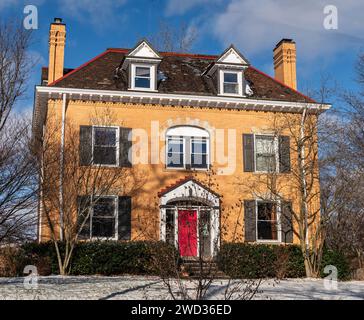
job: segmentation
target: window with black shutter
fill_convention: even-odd
[[[117,216],[116,211],[117,205],[116,207],[117,197],[101,197],[95,201],[93,208],[91,220],[91,238],[103,238],[110,239],[115,238],[116,230],[116,220]]]
[[[117,165],[118,163],[118,129],[109,127],[93,127],[93,164],[98,165]]]

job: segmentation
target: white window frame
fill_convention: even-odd
[[[210,145],[209,141],[210,141],[209,137],[203,137],[191,136],[190,139],[190,153],[189,158],[190,156],[190,162],[191,170],[202,171],[204,171],[209,170],[210,166]],[[207,160],[206,158],[207,163],[207,167],[205,168],[193,168],[192,165],[192,140],[194,139],[205,140],[206,142],[206,150]]]
[[[166,158],[166,168],[170,170],[186,170],[186,140],[184,136],[180,136],[168,135],[166,138],[166,142],[167,144],[165,150],[166,148],[165,160]],[[168,164],[168,153],[169,139],[177,139],[182,140],[183,146],[183,167],[169,167]]]
[[[118,196],[114,195],[107,195],[103,196],[98,196],[96,197],[103,198],[113,198],[114,200],[115,207],[114,211],[115,227],[115,235],[113,238],[101,237],[94,237],[92,233],[92,225],[94,210],[94,204],[92,205],[90,217],[90,230],[89,239],[92,241],[101,241],[114,240],[114,241],[118,240]]]
[[[237,97],[242,97],[243,95],[243,73],[242,71],[238,71],[232,70],[222,69],[224,70],[219,70],[219,86],[220,90],[219,95]],[[238,92],[237,94],[229,93],[225,93],[224,90],[224,74],[226,73],[232,73],[237,74],[238,86]]]
[[[278,244],[282,243],[281,214],[281,201],[279,200],[270,200],[256,199],[255,201],[255,205],[256,225],[256,242],[259,243]],[[258,203],[260,202],[271,202],[276,204],[277,216],[277,240],[261,239],[258,238]]]
[[[107,126],[97,125],[93,125],[92,128],[92,164],[93,166],[110,167],[119,167],[120,160],[119,159],[120,155],[119,151],[120,145],[120,128],[116,126]],[[94,161],[94,157],[95,137],[95,129],[97,129],[100,128],[115,129],[116,131],[116,164],[95,164]]]
[[[253,135],[254,137],[254,172],[257,173],[279,173],[279,145],[278,136],[274,135],[275,134],[263,133],[257,133]],[[276,166],[275,171],[272,172],[268,171],[258,171],[257,168],[257,156],[256,158],[257,152],[257,145],[256,141],[257,139],[256,137],[259,136],[264,136],[273,137],[274,139],[274,146],[275,158]]]
[[[130,88],[131,90],[144,91],[157,91],[156,88],[156,65],[152,64],[132,63],[130,69],[131,67],[131,77],[130,79],[131,83]],[[149,68],[150,70],[150,87],[148,88],[143,88],[137,87],[135,86],[136,70],[137,67],[145,68]]]
[[[211,158],[210,151],[210,136],[207,130],[203,128],[194,127],[194,126],[183,125],[177,127],[195,128],[200,130],[206,133],[205,137],[196,133],[192,134],[188,133],[174,134],[169,134],[167,129],[166,136],[165,159],[165,168],[169,170],[180,170],[203,171],[208,171],[211,165],[210,156]],[[187,160],[189,156],[189,162],[191,162],[192,148],[192,138],[201,139],[206,138],[207,148],[207,168],[192,168],[187,169]],[[179,168],[171,167],[168,166],[168,143],[170,138],[178,138],[183,140],[184,166]],[[189,144],[190,152],[187,156],[186,151],[186,138],[190,138]]]

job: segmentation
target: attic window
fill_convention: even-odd
[[[151,64],[133,64],[135,63],[131,64],[131,75],[130,79],[131,79],[130,89],[135,90],[143,90],[152,91],[156,90],[156,74],[155,76],[156,70],[156,66]]]
[[[136,67],[135,78],[135,87],[138,88],[150,88],[150,76],[151,72],[150,71],[150,67]]]
[[[239,93],[238,84],[238,73],[224,72],[224,89],[223,87],[224,93],[231,94],[237,94]]]
[[[243,94],[243,89],[242,80],[243,76],[241,71],[221,70],[220,71],[220,95],[238,96],[242,96]]]

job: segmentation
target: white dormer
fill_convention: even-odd
[[[249,66],[249,62],[248,61],[242,54],[237,51],[233,45],[232,45],[226,50],[225,50],[223,54],[218,58],[217,63],[230,64],[237,64],[247,66]]]
[[[225,50],[208,71],[207,74],[213,77],[217,81],[218,91],[218,95],[227,96],[244,97],[252,94],[251,90],[245,80],[244,73],[245,69],[250,65],[249,61],[232,45],[227,49]]]
[[[129,76],[129,90],[152,91],[157,91],[157,72],[158,66],[162,59],[162,58],[157,51],[153,49],[149,42],[144,39],[137,44],[135,48],[130,51],[125,57],[122,68],[128,72]]]

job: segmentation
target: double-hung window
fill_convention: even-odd
[[[135,69],[134,88],[141,88],[150,89],[151,87],[151,67],[146,67],[136,66]]]
[[[93,127],[93,164],[98,165],[118,165],[118,128],[104,127]]]
[[[279,241],[278,234],[278,227],[279,221],[277,213],[277,202],[261,201],[257,201],[257,240],[264,241]]]
[[[91,219],[91,238],[111,239],[116,238],[116,232],[117,210],[117,197],[100,197],[93,206],[92,210]]]
[[[167,152],[167,167],[172,168],[183,168],[185,167],[185,163],[184,154],[185,156],[184,147],[184,141],[183,137],[169,137],[168,139]]]
[[[277,140],[274,136],[262,135],[255,135],[255,164],[256,166],[255,171],[260,172],[272,172],[276,171],[277,167],[277,155],[278,149],[277,144]]]
[[[167,145],[166,164],[167,168],[176,169],[189,169],[204,170],[209,168],[209,135],[207,131],[201,128],[190,126],[178,126],[168,130],[166,135]]]
[[[226,72],[223,72],[223,93],[226,94],[239,94],[239,88],[238,73],[228,72],[224,71]]]
[[[207,139],[205,138],[198,138],[192,137],[191,140],[191,168],[202,169],[207,169],[208,167],[208,148]]]

